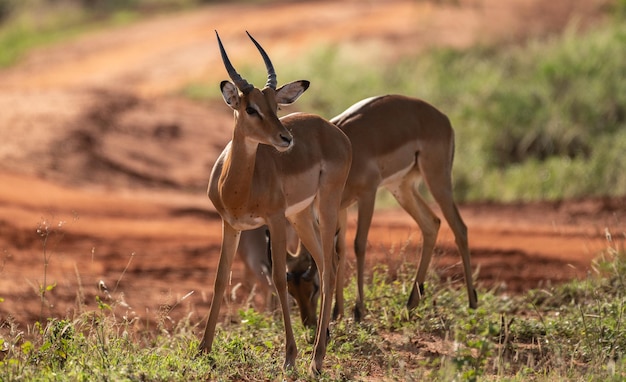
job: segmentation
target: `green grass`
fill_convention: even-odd
[[[429,101],[450,116],[456,131],[455,193],[459,200],[537,200],[606,195],[622,195],[626,193],[626,137],[626,59],[626,25],[622,11],[617,8],[615,20],[583,32],[573,23],[559,35],[514,45],[473,47],[464,50],[438,49],[390,62],[377,56],[376,49],[356,51],[349,46],[324,46],[312,49],[311,53],[287,66],[279,64],[280,58],[276,59],[280,77],[283,81],[304,78],[311,80],[311,88],[298,102],[298,108],[330,118],[360,99],[379,94],[397,93],[415,96]],[[194,83],[182,92],[197,98],[219,98],[217,84]],[[243,66],[241,71],[256,83],[263,83],[263,79],[256,80],[257,70]]]
[[[320,380],[327,381],[382,379],[395,380],[471,381],[475,380],[546,381],[560,380],[617,381],[626,379],[626,253],[623,248],[626,238],[620,236],[608,241],[606,250],[599,254],[589,278],[515,296],[496,293],[491,289],[479,288],[480,308],[468,310],[465,291],[456,283],[443,280],[431,273],[427,286],[427,296],[421,305],[409,315],[405,304],[415,270],[412,265],[400,264],[392,269],[387,264],[375,268],[366,286],[368,313],[361,324],[345,318],[331,325],[331,339]],[[280,366],[283,360],[284,336],[281,318],[242,307],[235,316],[226,318],[219,325],[211,355],[198,355],[197,349],[203,323],[191,319],[197,315],[192,311],[178,321],[173,321],[165,309],[155,324],[147,324],[141,319],[115,314],[117,301],[106,301],[96,298],[97,309],[88,312],[79,307],[77,317],[53,317],[25,329],[5,321],[0,328],[0,381],[93,380],[199,380],[275,380],[280,378],[309,379],[306,372],[311,352],[311,333],[300,325],[296,313],[293,317],[300,354],[295,370],[284,376]],[[350,280],[346,297],[349,302],[354,301],[355,280]]]

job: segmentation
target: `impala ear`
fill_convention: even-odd
[[[310,82],[306,80],[300,80],[285,84],[276,90],[276,101],[278,104],[285,105],[291,104],[297,100],[300,96],[302,94],[309,88]]]
[[[239,92],[237,88],[234,84],[229,81],[221,81],[220,87],[224,100],[231,108],[235,109],[238,107],[240,98],[239,96]]]

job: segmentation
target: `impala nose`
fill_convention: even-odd
[[[293,138],[290,136],[282,135],[281,133],[280,137],[281,139],[285,144],[286,146],[290,146],[292,144]]]
[[[290,135],[280,134],[279,137],[280,141],[278,145],[275,145],[276,149],[281,152],[287,151],[288,150],[292,147],[293,143],[293,137]]]

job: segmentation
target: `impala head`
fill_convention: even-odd
[[[287,278],[289,294],[295,299],[298,306],[303,324],[308,327],[315,327],[317,323],[317,302],[319,297],[320,287],[320,280],[316,265],[310,253],[300,244],[296,255],[287,254]]]
[[[285,151],[291,148],[293,144],[293,136],[282,124],[277,115],[278,105],[287,105],[296,101],[299,97],[309,87],[309,81],[304,80],[291,82],[277,89],[276,73],[266,52],[261,46],[250,34],[246,32],[259,51],[265,63],[268,74],[268,78],[263,90],[255,87],[239,75],[231,63],[216,31],[217,38],[223,62],[232,81],[222,81],[220,87],[225,102],[234,110],[235,118],[235,134],[241,134],[245,137],[258,143],[274,146],[279,151]]]

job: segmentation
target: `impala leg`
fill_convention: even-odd
[[[307,213],[300,213],[294,221],[294,225],[303,244],[308,249],[316,263],[320,273],[321,289],[321,309],[318,317],[317,328],[314,345],[313,357],[311,362],[310,369],[311,374],[318,374],[321,370],[323,361],[326,351],[326,346],[329,338],[328,327],[332,305],[332,294],[336,284],[336,273],[333,259],[334,255],[334,232],[336,228],[336,218],[331,230],[326,227],[318,225],[316,221]],[[321,240],[320,230],[324,231],[325,238],[331,240],[325,243]]]
[[[297,348],[293,332],[290,316],[290,309],[288,304],[287,295],[286,264],[286,233],[287,221],[282,214],[280,216],[274,217],[268,223],[270,232],[271,242],[272,274],[273,281],[279,300],[283,316],[285,331],[285,359],[283,367],[286,370],[294,367],[297,354]]]
[[[377,189],[373,189],[368,194],[362,195],[358,202],[358,212],[357,227],[354,244],[354,248],[357,264],[357,296],[354,311],[354,317],[355,321],[359,321],[365,316],[364,295],[364,279],[365,257],[368,235],[372,220],[374,209],[376,194]]]
[[[416,307],[419,303],[424,292],[424,283],[432,256],[440,225],[440,220],[423,200],[416,188],[418,177],[407,177],[394,187],[388,187],[391,192],[401,206],[414,220],[418,225],[422,233],[422,246],[419,265],[409,298],[406,306],[410,310]]]
[[[327,267],[325,261],[322,244],[319,232],[319,227],[310,210],[306,210],[294,216],[296,217],[291,221],[303,245],[308,249],[316,264],[317,269],[320,273],[321,291],[321,298],[322,306],[318,317],[315,341],[315,347],[312,364],[314,362],[320,338],[320,333],[323,323],[322,316],[324,312],[325,303],[327,299],[327,285],[325,277],[326,272],[324,271]],[[324,339],[324,346],[326,341],[326,326],[323,331]]]
[[[337,269],[339,264],[336,252],[335,237],[336,235],[340,197],[339,192],[332,195],[323,195],[319,198],[327,200],[320,200],[320,205],[330,206],[328,210],[324,211],[320,211],[319,222],[319,231],[321,235],[321,241],[323,252],[323,266],[321,275],[322,285],[322,296],[320,318],[319,316],[317,335],[310,370],[312,373],[317,374],[321,371],[330,334],[328,329],[331,315],[333,294],[337,286]]]
[[[347,209],[344,209],[339,212],[338,225],[338,229],[336,234],[335,243],[336,255],[338,259],[337,278],[335,292],[335,305],[333,311],[333,320],[336,320],[344,315],[344,298],[343,291],[345,280],[346,252],[345,238],[347,226]]]
[[[466,225],[463,221],[456,205],[452,199],[451,193],[449,195],[444,194],[435,197],[439,204],[443,214],[454,234],[457,247],[462,258],[467,291],[468,291],[469,307],[473,309],[477,308],[478,304],[477,295],[476,291],[473,285],[472,273],[470,259],[470,252],[468,242],[468,233]]]
[[[455,203],[453,197],[451,175],[451,167],[442,167],[444,161],[434,157],[434,153],[423,152],[419,161],[421,172],[425,180],[432,195],[439,206],[443,215],[454,234],[457,247],[462,259],[464,270],[464,274],[469,300],[469,307],[475,309],[478,304],[476,291],[473,285],[468,238],[468,231]]]
[[[228,224],[223,221],[222,226],[222,242],[219,262],[214,285],[214,292],[212,297],[210,311],[202,341],[199,346],[200,351],[211,352],[213,341],[221,303],[229,278],[230,271],[233,259],[237,249],[241,231],[236,230]]]

